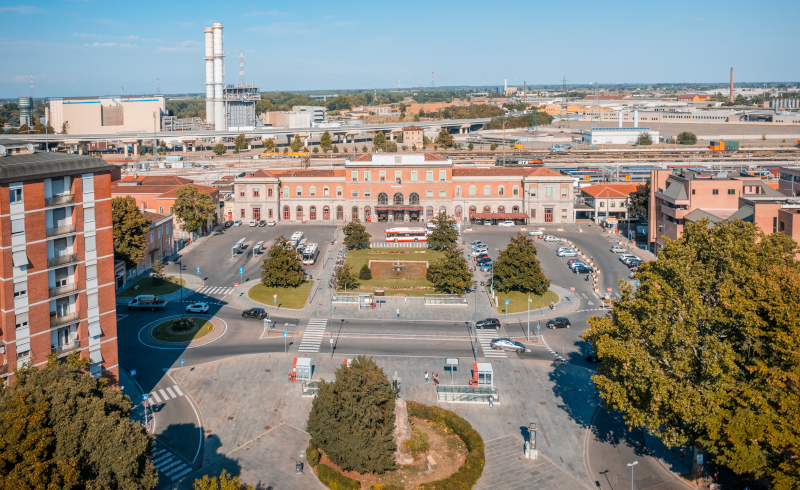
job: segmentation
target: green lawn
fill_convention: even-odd
[[[202,318],[190,317],[191,320],[196,323],[202,325],[200,329],[193,333],[177,334],[171,334],[167,332],[166,328],[172,324],[173,320],[169,320],[158,325],[152,332],[152,336],[158,340],[166,342],[187,342],[202,338],[213,331],[213,326],[210,322],[206,325],[209,319]],[[207,327],[211,325],[211,329]]]
[[[267,287],[262,284],[258,284],[250,289],[248,294],[250,299],[269,306],[278,306],[282,308],[295,309],[303,309],[308,299],[310,290],[313,286],[314,281],[306,281],[296,288],[285,288]],[[273,295],[277,294],[277,303],[273,303]]]
[[[524,312],[528,309],[526,304],[529,294],[516,291],[512,291],[507,293],[495,291],[499,304],[497,310],[499,314]],[[550,289],[544,294],[544,302],[545,308],[549,307],[550,302],[557,303],[560,297]],[[542,296],[531,294],[530,297],[531,301],[530,306],[530,311],[539,310],[542,306]],[[506,310],[505,300],[509,300],[508,310]]]
[[[156,295],[165,295],[179,290],[187,281],[172,277],[166,278],[164,283],[158,286],[153,285],[153,279],[148,277],[140,280],[136,283],[127,288],[119,294],[119,296],[126,297],[133,297],[139,295],[151,294]],[[139,286],[138,290],[133,287],[138,284]]]
[[[352,272],[357,276],[361,268],[371,260],[427,261],[429,265],[444,255],[441,251],[425,248],[373,248],[369,249],[359,249],[348,252],[345,263],[350,265]],[[357,289],[353,292],[367,293],[372,292],[376,289],[383,289],[391,286],[398,287],[404,287],[433,286],[427,279],[373,279],[364,281],[360,280],[360,286],[365,286],[365,289]],[[397,290],[385,289],[387,297],[398,293],[410,296],[421,296],[435,293],[434,289],[414,290]],[[383,253],[377,254],[373,252],[399,252],[397,251],[412,252],[426,252],[424,253]]]

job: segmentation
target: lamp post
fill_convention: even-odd
[[[182,290],[183,292],[182,270],[182,263],[180,258],[178,262],[179,268],[179,282],[181,286],[180,288],[181,306],[180,305],[181,311],[181,316],[182,320],[184,318],[183,299]]]
[[[530,298],[530,294],[528,294],[527,309],[527,332],[526,337],[529,342],[530,339],[530,310],[530,304],[532,301]]]
[[[628,463],[627,466],[631,467],[631,479],[632,477],[631,484],[631,490],[634,490],[634,482],[633,478],[634,472],[633,468],[637,463],[638,465],[638,461],[634,461],[633,463]]]

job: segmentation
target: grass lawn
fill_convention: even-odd
[[[122,291],[118,296],[127,297],[134,297],[138,295],[147,295],[145,294],[162,295],[172,293],[179,290],[187,282],[178,278],[170,277],[166,278],[164,283],[158,286],[154,286],[152,278],[147,277],[139,280],[138,282]],[[135,291],[134,286],[138,284],[140,289],[136,290]]]
[[[173,320],[169,320],[158,325],[152,332],[152,336],[158,340],[166,342],[189,342],[203,337],[213,331],[213,324],[209,323],[208,325],[205,324],[208,320],[204,318],[200,318],[190,317],[191,320],[197,324],[201,325],[200,329],[193,333],[177,334],[171,334],[166,331],[167,327],[172,324]],[[207,327],[211,325],[210,329]]]
[[[497,310],[499,314],[524,312],[527,311],[527,304],[528,294],[516,291],[511,291],[507,293],[495,291],[499,304]],[[550,289],[544,294],[544,302],[545,308],[549,307],[550,302],[557,303],[560,297]],[[531,294],[530,298],[531,302],[530,307],[531,311],[537,310],[542,307],[542,296]],[[506,309],[505,300],[509,300],[508,311]]]
[[[269,306],[277,306],[290,309],[303,309],[308,299],[310,290],[313,286],[314,281],[306,281],[296,288],[285,288],[267,287],[262,284],[258,284],[250,289],[248,294],[250,299]],[[278,294],[277,303],[273,303],[273,295]]]
[[[427,261],[429,265],[443,256],[443,252],[426,248],[373,248],[369,249],[359,249],[348,252],[345,263],[349,265],[353,273],[357,276],[361,268],[371,260]],[[376,289],[383,289],[391,286],[398,287],[404,287],[433,286],[427,279],[373,279],[364,281],[360,280],[360,286],[364,286],[364,289],[357,289],[353,292],[367,293],[372,292]],[[421,296],[435,293],[434,289],[395,291],[397,290],[386,289],[387,296],[400,293],[410,296]],[[374,253],[377,252],[402,252],[412,253]],[[424,253],[413,253],[414,252],[426,252]]]

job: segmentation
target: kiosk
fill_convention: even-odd
[[[311,358],[294,358],[292,369],[292,371],[289,375],[289,381],[293,382],[300,381],[310,381],[312,372]]]
[[[490,387],[493,386],[493,371],[491,363],[473,363],[473,379],[469,381],[470,386],[478,386],[482,387],[486,386]]]

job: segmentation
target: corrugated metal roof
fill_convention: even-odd
[[[0,157],[0,182],[11,182],[38,179],[72,174],[110,171],[116,167],[111,164],[107,164],[103,159],[94,157],[69,154],[57,152],[37,152],[30,154],[22,154],[10,156]]]

